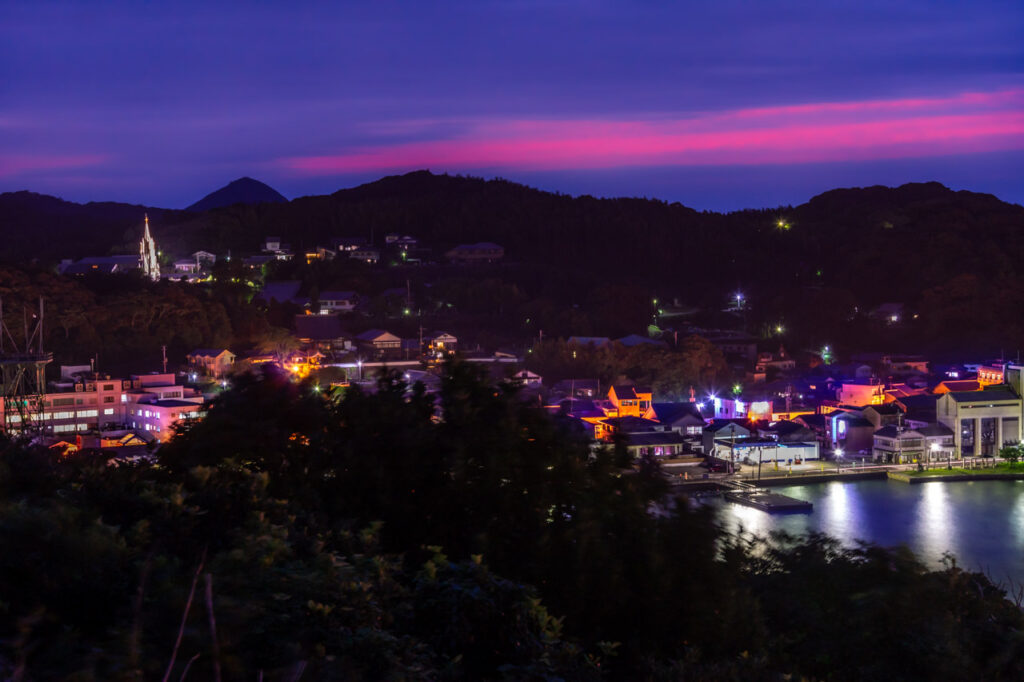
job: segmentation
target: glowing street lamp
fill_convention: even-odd
[[[840,473],[841,461],[843,454],[842,448],[837,448],[835,451],[836,467],[837,473]]]
[[[938,443],[932,442],[929,447],[931,454],[931,459],[936,459],[938,451],[939,451],[940,447]]]

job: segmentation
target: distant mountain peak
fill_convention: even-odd
[[[209,194],[186,209],[190,211],[202,211],[239,204],[278,203],[288,201],[283,195],[264,183],[249,177],[242,177]]]

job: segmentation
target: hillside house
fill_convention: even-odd
[[[396,357],[401,355],[402,347],[402,342],[401,338],[384,330],[372,329],[364,332],[355,337],[359,347],[368,352],[374,357],[380,358],[391,357]]]
[[[467,264],[490,263],[496,262],[502,259],[504,255],[504,250],[502,246],[489,242],[479,242],[481,243],[459,245],[445,253],[445,259],[454,264]]]
[[[651,408],[652,402],[652,391],[648,388],[639,388],[631,384],[612,386],[606,396],[612,407],[613,416],[620,417],[630,416],[650,419],[654,417],[654,413]]]
[[[198,348],[188,354],[186,359],[190,368],[197,373],[218,378],[222,377],[230,370],[236,359],[236,355],[227,349]]]
[[[354,291],[326,290],[321,292],[319,297],[320,305],[320,314],[345,313],[349,313],[354,311],[358,302],[358,296]]]
[[[429,354],[439,358],[449,355],[453,355],[458,350],[458,338],[451,334],[446,332],[434,332],[426,341],[427,346],[426,350]]]
[[[302,345],[308,349],[314,349],[326,353],[335,353],[349,351],[352,347],[350,336],[345,330],[337,313],[326,315],[296,315],[294,319],[295,324],[296,336]]]

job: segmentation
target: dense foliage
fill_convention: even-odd
[[[905,550],[842,548],[824,537],[759,539],[723,536],[706,508],[664,504],[666,489],[654,461],[629,471],[617,451],[591,452],[586,440],[564,423],[522,403],[511,388],[490,386],[465,365],[449,365],[438,400],[387,377],[372,394],[353,389],[331,397],[272,372],[239,380],[212,405],[206,420],[192,424],[159,452],[156,463],[108,465],[88,456],[65,459],[16,443],[2,443],[0,466],[0,675],[16,680],[132,680],[165,678],[277,680],[436,679],[1020,679],[1024,672],[1024,615],[999,586],[956,567],[930,572]]]
[[[372,237],[380,245],[386,233],[411,234],[432,250],[436,261],[454,244],[489,240],[505,246],[507,265],[479,270],[403,267],[383,268],[375,274],[305,270],[297,263],[293,272],[311,288],[350,286],[371,297],[388,286],[438,287],[431,298],[466,316],[450,320],[458,333],[480,330],[478,341],[575,335],[617,336],[643,332],[652,312],[642,304],[654,295],[712,311],[720,310],[738,288],[746,293],[748,305],[740,324],[763,337],[782,324],[791,350],[830,343],[842,350],[999,352],[1024,345],[1023,322],[1005,313],[1024,303],[1024,280],[1011,255],[1024,249],[1024,209],[983,194],[953,191],[935,183],[833,190],[798,206],[717,214],[653,200],[573,197],[534,190],[514,183],[416,172],[321,196],[299,198],[287,203],[242,204],[201,213],[148,209],[158,242],[166,252],[255,252],[265,234],[279,235],[297,251],[315,248],[335,236]],[[0,259],[19,262],[135,250],[142,207],[113,204],[78,205],[21,192],[0,195]],[[909,314],[895,327],[867,314],[885,302],[904,303]]]
[[[116,374],[158,370],[161,365],[161,346],[166,346],[172,368],[196,347],[271,345],[275,333],[266,313],[250,303],[252,287],[223,276],[202,287],[164,281],[155,284],[135,274],[99,275],[82,278],[62,277],[40,268],[2,267],[0,271],[0,291],[6,323],[14,340],[20,345],[24,343],[25,329],[34,329],[40,298],[44,301],[44,349],[53,353],[58,364],[81,364],[95,358],[99,370]]]

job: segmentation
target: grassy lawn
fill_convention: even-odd
[[[967,469],[955,467],[951,469],[941,468],[929,469],[922,472],[915,470],[901,471],[900,474],[910,477],[925,477],[936,476],[998,474],[1003,474],[1024,473],[1024,463],[1020,463],[1013,465],[1006,463],[1001,463],[994,466],[982,468]]]

